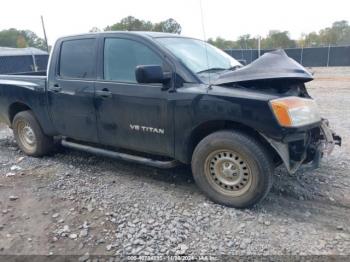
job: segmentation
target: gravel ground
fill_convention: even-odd
[[[201,194],[195,185],[188,167],[182,167],[171,170],[160,170],[99,157],[71,150],[61,149],[50,156],[42,158],[27,157],[17,149],[11,130],[0,124],[0,254],[50,255],[71,254],[82,256],[82,261],[90,255],[222,255],[350,255],[350,179],[349,175],[350,155],[350,108],[348,104],[350,97],[350,68],[334,68],[330,69],[313,69],[316,79],[308,85],[310,93],[318,102],[324,116],[329,119],[335,130],[342,135],[344,143],[315,171],[302,170],[292,177],[282,168],[277,170],[272,191],[262,203],[250,210],[238,210],[214,204]]]

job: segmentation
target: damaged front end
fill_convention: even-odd
[[[341,146],[341,137],[339,136],[329,127],[328,120],[323,119],[318,127],[313,128],[309,131],[286,136],[282,141],[278,141],[261,134],[277,152],[286,168],[289,174],[294,174],[299,169],[301,165],[308,164],[308,169],[314,169],[320,167],[320,161],[323,156],[327,156],[331,154],[335,146],[336,145]]]
[[[232,88],[266,93],[276,97],[269,100],[269,105],[278,125],[281,129],[281,137],[274,139],[268,134],[260,133],[275,150],[291,175],[295,173],[302,164],[309,164],[310,169],[319,167],[321,158],[330,154],[333,150],[335,145],[341,145],[341,138],[333,132],[330,128],[327,120],[321,118],[317,104],[311,97],[306,90],[305,83],[313,80],[312,74],[305,68],[294,60],[287,56],[283,50],[277,50],[265,54],[248,65],[231,72],[225,73],[216,78],[213,84]]]

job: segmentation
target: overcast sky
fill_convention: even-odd
[[[203,39],[199,0],[84,0],[61,0],[57,1],[41,0],[3,0],[1,3],[0,30],[9,28],[26,29],[32,30],[40,36],[43,36],[40,19],[40,15],[44,15],[49,44],[53,44],[56,39],[61,36],[88,32],[92,27],[97,27],[102,29],[106,26],[117,22],[125,16],[131,15],[141,19],[157,22],[172,17],[182,25],[182,35],[190,36]],[[295,0],[291,1],[275,0],[252,1],[246,0],[235,1],[231,0],[202,0],[203,6],[205,30],[207,38],[219,36],[229,39],[234,39],[243,34],[259,35],[265,36],[270,29],[287,30],[291,33],[291,38],[298,38],[300,34],[319,30],[330,25],[337,20],[350,20],[350,0],[315,1],[307,0]]]

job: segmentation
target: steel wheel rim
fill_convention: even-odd
[[[239,154],[231,150],[218,150],[211,153],[207,158],[205,164],[205,173],[209,181],[214,188],[219,191],[227,195],[234,196],[238,196],[242,195],[248,191],[251,186],[252,182],[252,173],[247,161]]]
[[[17,125],[18,133],[18,137],[21,143],[27,150],[32,151],[35,149],[36,145],[36,139],[35,134],[32,128],[27,122],[23,121],[19,121]]]

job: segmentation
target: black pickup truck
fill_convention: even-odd
[[[181,163],[191,165],[195,181],[203,192],[215,202],[238,208],[250,207],[264,198],[271,188],[274,168],[282,163],[289,173],[294,173],[303,163],[316,168],[322,156],[331,152],[335,145],[341,145],[341,138],[331,131],[326,120],[321,118],[315,101],[309,96],[304,83],[313,79],[310,73],[280,50],[265,54],[245,67],[222,51],[202,41],[171,34],[144,32],[110,32],[60,38],[53,47],[46,76],[0,75],[0,120],[5,122],[13,129],[15,138],[22,151],[31,156],[43,156],[53,149],[54,141],[59,140],[63,146],[161,168],[171,168]]]

